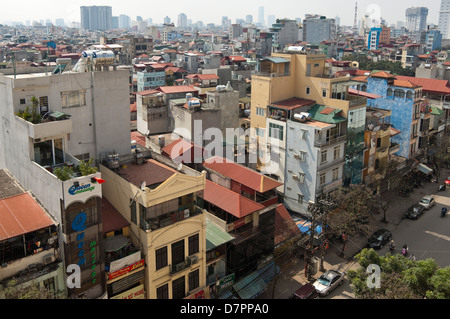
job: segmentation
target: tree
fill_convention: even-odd
[[[399,254],[392,255],[388,253],[384,256],[380,256],[372,249],[364,249],[354,257],[361,267],[358,269],[349,271],[348,276],[352,287],[357,298],[366,299],[420,299],[424,298],[435,299],[448,299],[450,296],[450,267],[441,269],[433,259],[429,259],[418,261],[414,261]],[[369,274],[365,271],[369,265],[378,265],[381,271],[380,278],[380,288],[371,288],[367,285],[367,281]]]
[[[42,122],[42,117],[38,110],[38,106],[39,102],[35,96],[34,95],[31,99],[32,105],[30,111],[30,106],[27,106],[24,110],[20,110],[15,114],[23,119],[30,122],[34,124],[38,124]]]
[[[55,294],[54,290],[41,287],[39,283],[34,281],[29,284],[20,284],[14,279],[9,281],[7,286],[4,291],[5,297],[7,299],[65,299],[60,293],[59,295]]]
[[[391,72],[392,74],[408,76],[415,76],[415,72],[414,69],[408,68],[403,68],[401,62],[397,61],[396,62],[388,61],[382,61],[374,62],[373,60],[369,59],[365,56],[358,56],[356,59],[357,62],[359,62],[359,68],[362,70],[372,71],[377,70],[383,70]]]

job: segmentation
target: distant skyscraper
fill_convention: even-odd
[[[264,14],[264,7],[262,6],[258,8],[258,23],[262,25],[265,25]]]
[[[438,28],[441,33],[442,37],[442,39],[449,39],[450,37],[450,0],[441,0],[441,6],[439,14],[439,19]]]
[[[426,30],[427,26],[427,22],[428,8],[422,7],[411,7],[413,8],[408,8],[406,11],[406,26],[410,32],[418,32]]]
[[[331,41],[335,40],[336,34],[336,27],[334,19],[329,19],[320,17],[322,18],[307,18],[303,20],[303,40],[311,44],[319,44],[323,41]]]
[[[245,21],[248,25],[249,24],[253,23],[253,16],[251,15],[246,15],[246,17]]]
[[[268,15],[267,20],[267,25],[268,27],[272,27],[273,23],[274,25],[276,21],[275,15]]]
[[[58,27],[64,27],[65,25],[64,19],[56,19],[55,21],[55,25]]]
[[[171,21],[169,17],[167,16],[166,16],[163,21],[165,25],[166,24],[170,24]]]
[[[182,28],[186,27],[187,25],[187,15],[184,13],[180,13],[178,16],[178,20],[177,27]]]
[[[80,6],[81,16],[81,28],[89,30],[106,30],[111,29],[112,23],[112,7],[108,6]]]
[[[119,17],[117,16],[113,16],[112,19],[112,23],[111,28],[114,29],[119,29]]]
[[[137,16],[136,19],[137,22],[142,22],[143,20],[144,19],[140,16]]]
[[[119,18],[119,28],[122,29],[129,29],[131,26],[131,20],[129,16],[125,15],[120,15]]]

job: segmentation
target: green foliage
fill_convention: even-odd
[[[80,161],[80,164],[74,168],[68,166],[64,166],[55,168],[53,172],[60,180],[65,181],[70,179],[75,176],[79,175],[84,176],[90,175],[95,173],[98,171],[98,167],[92,166],[93,158],[90,159],[90,160],[86,162],[84,161]]]
[[[358,56],[356,59],[357,62],[359,62],[359,69],[364,70],[370,71],[379,70],[389,71],[394,74],[398,75],[409,76],[415,76],[415,73],[414,69],[407,68],[403,68],[401,62],[381,61],[375,62],[369,59],[365,56]]]
[[[19,284],[16,280],[12,279],[14,280],[9,281],[7,286],[4,291],[6,299],[64,299],[63,295],[60,294],[58,295],[55,294],[54,290],[48,289],[41,287],[38,282],[33,282],[30,284]]]
[[[372,249],[364,249],[354,257],[361,267],[356,270],[349,270],[348,277],[352,287],[357,298],[366,299],[419,299],[423,298],[436,299],[450,299],[450,267],[440,268],[434,260],[430,259],[418,261],[413,261],[398,254],[393,255],[388,253],[384,256],[380,256]],[[369,288],[367,284],[368,275],[365,270],[371,264],[376,264],[381,268],[380,288]]]
[[[88,160],[90,161],[84,162],[86,161],[80,161],[80,163],[78,167],[77,168],[81,174],[83,176],[84,176],[96,173],[98,171],[97,167],[92,166],[93,158],[92,158]]]
[[[42,117],[40,113],[38,111],[38,102],[37,98],[33,96],[31,99],[32,104],[31,109],[28,105],[24,110],[20,110],[15,114],[18,116],[29,122],[33,123],[34,124],[38,124],[42,122]]]
[[[59,167],[55,168],[53,172],[58,178],[59,179],[63,181],[69,180],[74,174],[74,170],[72,167],[64,166],[63,167]]]

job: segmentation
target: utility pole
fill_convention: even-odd
[[[326,234],[327,234],[327,223],[328,223],[327,219],[329,210],[333,203],[323,199],[319,199],[321,200],[318,200],[319,205],[321,214],[321,216],[324,216],[324,220],[322,223],[322,228],[323,236],[325,241],[321,243],[321,248],[320,269],[321,271],[325,271],[324,264],[324,260],[325,252],[326,248],[325,245],[328,241]]]
[[[305,275],[310,282],[312,279],[311,275],[312,259],[314,251],[314,237],[316,225],[316,216],[319,211],[318,206],[312,201],[310,201],[308,205],[308,210],[311,214],[312,217],[310,231],[310,237],[309,244],[306,245],[305,262]]]

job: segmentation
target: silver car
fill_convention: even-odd
[[[428,196],[424,196],[419,202],[419,205],[424,206],[426,210],[430,209],[435,203],[435,201],[433,197],[429,195],[426,195]]]
[[[330,270],[328,271],[327,271],[318,278],[313,284],[320,296],[325,296],[329,295],[329,293],[337,287],[343,284],[345,275],[344,272],[337,270]]]

